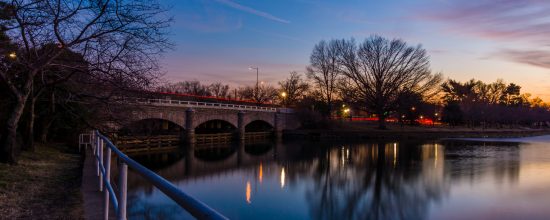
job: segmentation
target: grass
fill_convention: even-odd
[[[23,152],[19,157],[18,165],[13,166],[5,164],[0,164],[0,219],[83,219],[82,195],[80,191],[82,166],[81,157],[78,153],[72,152],[69,147],[63,144],[50,144],[46,146],[38,146],[35,152]]]

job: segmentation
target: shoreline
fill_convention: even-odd
[[[425,129],[421,130],[417,129],[413,130],[401,129],[379,130],[372,129],[370,130],[348,130],[342,129],[338,130],[324,129],[304,129],[302,130],[285,130],[283,134],[285,139],[296,139],[320,141],[331,140],[397,140],[421,140],[434,139],[457,138],[515,138],[550,135],[550,129],[491,129],[463,130],[459,129],[455,130],[445,130]]]

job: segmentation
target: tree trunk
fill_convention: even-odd
[[[378,128],[381,129],[386,129],[386,127],[385,118],[386,118],[383,112],[378,114],[379,115],[378,118],[379,116],[378,123]]]
[[[55,93],[53,90],[51,94],[50,105],[50,111],[52,111],[48,114],[52,117],[45,117],[45,118],[42,123],[41,133],[40,135],[41,139],[40,139],[42,143],[47,143],[49,131],[51,126],[55,120],[56,120],[57,116],[55,109]]]
[[[41,135],[41,142],[43,143],[47,143],[48,138],[49,130],[51,126],[55,120],[56,117],[54,115],[53,117],[42,125],[42,131],[40,137]]]
[[[17,138],[17,131],[19,120],[23,112],[26,100],[28,94],[25,96],[20,96],[16,98],[16,103],[14,108],[10,115],[6,125],[6,136],[2,148],[2,161],[12,164],[17,164],[16,154],[15,156],[16,151],[17,141],[16,136]]]
[[[29,123],[27,129],[27,134],[26,132],[27,137],[25,141],[24,149],[33,152],[35,151],[34,140],[34,129],[35,113],[34,108],[35,110],[35,105],[37,98],[38,97],[32,97],[30,102],[29,111]]]

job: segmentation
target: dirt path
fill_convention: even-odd
[[[23,152],[20,156],[19,163],[15,166],[0,164],[0,219],[83,219],[82,196],[80,192],[81,176],[81,156],[63,144],[51,144],[47,146],[38,146],[35,153]]]

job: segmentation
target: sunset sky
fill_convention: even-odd
[[[376,0],[319,1],[311,0],[172,0],[161,2],[170,8],[169,12],[174,18],[170,38],[176,47],[163,58],[163,69],[169,81],[198,80],[208,82],[222,82],[235,86],[255,83],[256,78],[255,71],[248,70],[248,66],[258,66],[260,70],[260,80],[274,85],[286,77],[290,71],[304,72],[313,46],[321,40],[344,38],[354,38],[359,41],[375,33],[390,38],[400,38],[411,44],[421,44],[430,52],[432,71],[443,73],[446,77],[463,81],[473,78],[489,82],[500,78],[523,86],[523,90],[550,102],[550,1],[538,0],[423,0],[419,1],[403,0],[380,1]]]

